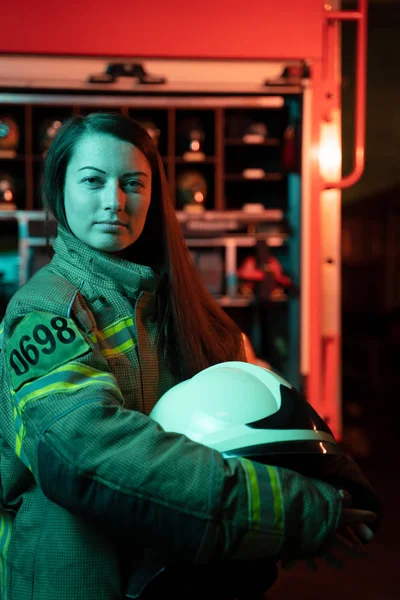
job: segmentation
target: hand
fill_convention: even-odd
[[[374,537],[373,531],[368,527],[367,523],[371,523],[375,521],[377,517],[375,513],[365,510],[351,509],[352,499],[351,495],[344,490],[339,490],[343,503],[342,514],[334,543],[330,552],[325,555],[321,558],[329,565],[336,568],[343,569],[345,565],[344,561],[336,556],[333,550],[339,551],[351,557],[357,557],[366,553],[365,544],[369,543]],[[283,569],[287,571],[292,569],[297,561],[282,561],[281,565]],[[305,561],[306,565],[315,572],[319,569],[315,559]]]
[[[372,530],[368,527],[367,523],[372,523],[377,519],[377,515],[371,511],[355,509],[350,508],[352,502],[352,498],[350,494],[344,490],[338,490],[343,500],[343,507],[337,535],[337,539],[341,540],[348,548],[357,548],[364,552],[363,544],[367,544],[372,540],[374,535]]]

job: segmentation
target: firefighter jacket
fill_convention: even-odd
[[[12,298],[0,328],[0,451],[0,594],[2,600],[116,600],[124,597],[134,563],[149,549],[171,562],[188,561],[201,564],[220,559],[303,558],[323,553],[332,544],[341,514],[341,498],[336,490],[324,482],[308,479],[289,470],[267,466],[240,459],[225,459],[221,454],[178,434],[164,432],[148,415],[156,402],[176,381],[160,357],[156,343],[158,325],[153,313],[159,279],[152,269],[91,248],[59,226],[52,261],[36,273]]]

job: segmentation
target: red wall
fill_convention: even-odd
[[[84,0],[77,2],[38,0],[7,0],[2,6],[0,16],[1,24],[0,53],[22,53],[56,55],[114,56],[216,58],[265,58],[269,59],[316,58],[320,56],[322,44],[322,16],[324,8],[324,0],[191,0],[158,0],[139,2],[131,0]]]

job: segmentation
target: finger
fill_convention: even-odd
[[[372,523],[377,519],[377,515],[371,511],[347,508],[343,508],[341,517],[340,524],[344,525],[352,523]]]
[[[347,526],[345,527],[346,533],[347,539],[348,539],[353,542],[354,546],[358,548],[361,552],[365,553],[367,551],[366,550],[360,539],[355,532],[353,528],[355,526]]]
[[[333,548],[351,557],[359,557],[367,552],[366,550],[359,541],[355,544],[344,536],[338,534],[335,539],[333,544]]]
[[[339,490],[339,493],[342,498],[343,505],[345,508],[349,508],[351,506],[352,502],[352,497],[347,491],[343,490]]]
[[[373,531],[364,523],[356,523],[352,526],[357,536],[365,543],[369,543],[373,539],[374,535]]]
[[[354,544],[358,546],[360,548],[365,551],[364,545],[362,543],[354,528],[358,525],[363,525],[363,523],[356,523],[351,527],[347,525],[346,528],[348,530],[348,534],[350,538],[354,540]]]
[[[349,548],[353,548],[353,543],[345,537],[346,536],[338,533],[336,536],[334,544],[335,546],[337,542],[346,546]]]
[[[334,546],[338,547],[345,551],[347,550],[353,554],[357,554],[358,555],[366,552],[365,548],[358,539],[354,540],[347,532],[342,535],[338,533],[335,539]]]

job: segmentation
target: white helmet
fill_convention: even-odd
[[[242,457],[273,466],[285,467],[307,476],[324,480],[338,489],[346,489],[353,497],[352,507],[374,511],[379,519],[369,526],[375,530],[379,527],[381,512],[381,505],[376,493],[355,462],[336,441],[329,427],[312,407],[287,381],[271,370],[245,362],[233,361],[217,364],[204,370],[190,379],[173,387],[162,396],[149,415],[166,431],[181,433],[195,441],[219,451],[226,457]]]
[[[190,379],[175,386],[165,393],[152,410],[150,417],[161,425],[164,430],[181,433],[195,441],[218,450],[227,457],[242,456],[260,460],[267,454],[343,454],[330,429],[311,406],[287,381],[271,370],[245,362],[233,361],[214,365],[200,372]]]

